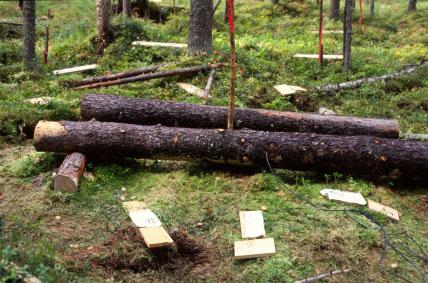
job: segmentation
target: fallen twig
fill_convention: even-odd
[[[315,89],[318,91],[327,92],[331,92],[358,87],[362,85],[384,80],[391,79],[401,76],[408,75],[425,66],[428,60],[422,60],[419,64],[413,65],[408,67],[403,70],[393,73],[380,76],[359,79],[352,81],[345,82],[337,84],[327,84],[326,86],[316,87]]]
[[[333,271],[326,273],[320,274],[313,277],[312,277],[297,281],[294,282],[296,283],[305,283],[314,282],[325,278],[328,277],[339,274],[346,273],[350,271],[350,269],[346,269],[342,270],[339,270]]]

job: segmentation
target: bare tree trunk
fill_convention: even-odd
[[[343,69],[344,71],[348,71],[350,69],[351,65],[351,55],[352,33],[352,22],[353,12],[355,1],[351,0],[345,0],[344,17],[344,22],[343,43]]]
[[[35,7],[35,0],[28,0],[23,2],[24,29],[23,50],[23,54],[24,68],[27,70],[34,70],[36,66],[36,59],[35,48],[36,36],[35,29],[36,25],[35,20],[36,16]]]
[[[123,7],[122,13],[123,11],[123,16],[128,17],[132,17],[132,13],[131,8],[132,10],[131,4],[131,0],[123,0],[123,5],[122,9]]]
[[[96,0],[96,18],[98,35],[99,45],[101,49],[105,48],[108,44],[110,41],[112,36],[111,21],[111,1],[109,0]]]
[[[409,0],[408,3],[408,12],[412,12],[416,11],[416,6],[417,0]]]
[[[330,2],[329,19],[332,20],[339,20],[339,14],[340,4],[340,0],[331,0]]]
[[[227,124],[227,129],[233,129],[234,125],[235,100],[236,90],[236,80],[235,57],[235,50],[234,27],[234,0],[228,0],[227,3],[229,11],[228,17],[230,16],[229,20],[230,34],[230,84],[231,82],[230,89],[230,93],[229,110]]]
[[[189,37],[188,42],[188,51],[189,55],[208,54],[212,53],[212,15],[213,7],[212,0],[191,0],[190,17]]]
[[[370,17],[374,17],[374,9],[375,5],[374,0],[370,0]]]
[[[228,5],[227,0],[225,0],[225,4],[224,17],[224,23],[228,23]]]

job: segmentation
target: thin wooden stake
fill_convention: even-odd
[[[205,102],[207,102],[210,96],[210,93],[212,86],[214,78],[215,70],[217,69],[213,68],[210,73],[206,86],[204,92],[204,96]]]
[[[227,5],[228,3],[228,18],[230,30],[230,83],[231,81],[230,90],[230,98],[228,118],[227,127],[229,129],[233,129],[234,123],[234,114],[236,85],[236,81],[235,58],[235,51],[234,28],[234,0],[228,0]]]
[[[359,23],[362,28],[363,20],[363,0],[360,0],[359,3],[360,8],[360,12]]]

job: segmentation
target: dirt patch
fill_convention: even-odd
[[[182,278],[188,276],[203,278],[210,275],[213,267],[217,267],[213,262],[219,258],[217,250],[213,247],[208,247],[202,239],[192,237],[188,235],[186,231],[180,230],[173,231],[170,235],[175,242],[175,246],[166,248],[161,248],[149,250],[145,245],[136,227],[129,226],[118,231],[107,241],[101,245],[80,250],[72,255],[63,257],[66,262],[80,262],[85,259],[88,259],[93,267],[101,267],[107,270],[130,271],[137,273],[153,270],[171,273],[178,278]]]

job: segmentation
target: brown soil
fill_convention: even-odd
[[[106,270],[130,271],[136,273],[140,273],[150,270],[154,270],[169,273],[177,278],[191,277],[203,279],[217,274],[216,270],[221,266],[219,252],[215,246],[207,246],[202,239],[195,238],[188,235],[186,231],[182,230],[176,230],[169,234],[175,242],[174,246],[166,248],[148,249],[145,245],[136,227],[130,226],[118,231],[107,241],[101,245],[88,248],[78,251],[72,255],[62,257],[66,262],[81,262],[87,258],[93,267],[101,267]],[[221,277],[228,274],[221,273]]]

